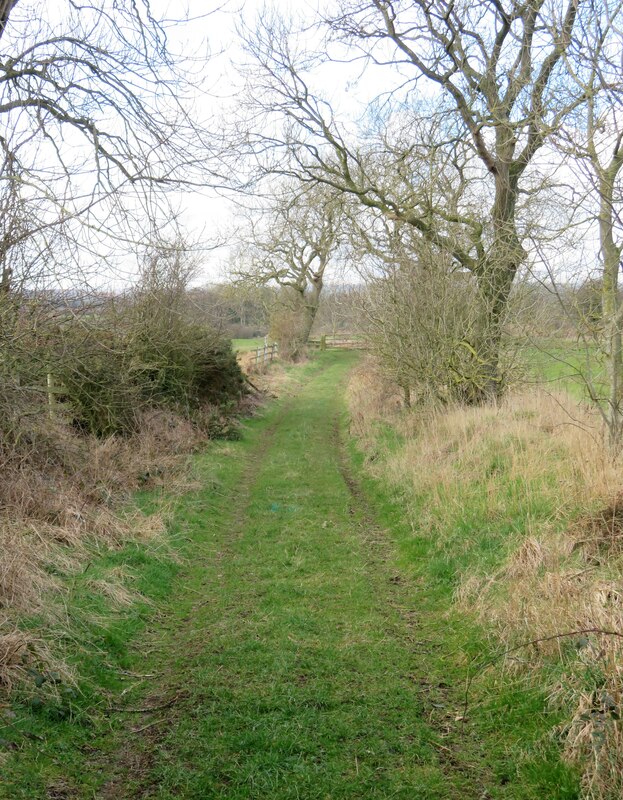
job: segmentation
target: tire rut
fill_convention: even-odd
[[[177,686],[166,686],[166,694],[174,700],[163,698],[162,692],[153,692],[143,701],[145,709],[157,709],[167,706],[173,709],[170,715],[163,719],[151,717],[152,711],[145,711],[140,729],[128,727],[122,750],[118,754],[117,774],[102,787],[96,796],[96,800],[121,800],[132,796],[132,800],[144,800],[150,796],[155,787],[147,781],[161,742],[166,733],[166,726],[173,724],[173,719],[183,713],[185,692],[179,681]],[[230,553],[236,538],[241,534],[248,516],[253,489],[257,478],[258,466],[265,457],[282,422],[296,400],[296,394],[282,404],[274,419],[261,433],[257,444],[248,455],[239,479],[238,487],[231,500],[235,510],[218,552],[210,556],[212,565],[225,559]],[[185,629],[179,629],[174,639],[185,639]],[[131,796],[124,788],[133,783]],[[193,607],[195,611],[202,602],[198,600]]]
[[[469,778],[469,787],[462,795],[467,800],[486,797],[486,778],[469,747],[469,726],[456,723],[462,704],[462,694],[434,677],[427,665],[432,649],[443,647],[443,643],[423,637],[421,615],[413,607],[421,590],[411,579],[396,568],[396,548],[389,533],[380,523],[372,502],[352,469],[340,425],[340,414],[335,413],[327,446],[331,449],[341,476],[350,496],[348,519],[355,536],[361,540],[365,558],[365,571],[387,625],[388,635],[400,641],[414,654],[416,665],[411,674],[401,676],[420,699],[424,716],[436,736],[435,748],[438,762],[446,773]],[[177,719],[189,711],[184,691],[185,672],[171,670],[176,682],[164,683],[141,704],[147,707],[163,706],[171,698],[175,698],[165,715],[156,711],[141,717],[140,726],[128,726],[123,749],[118,753],[119,768],[97,795],[98,800],[145,800],[156,795],[158,790],[152,771],[164,738]],[[277,431],[297,400],[302,384],[294,395],[283,401],[270,423],[263,429],[240,471],[237,489],[231,493],[231,504],[236,504],[220,537],[218,552],[200,557],[211,563],[233,557],[235,543],[244,531],[260,466],[270,450]],[[173,640],[186,648],[196,646],[185,625],[177,631]],[[201,603],[199,598],[192,608],[196,610]],[[325,371],[321,370],[313,374],[312,379]],[[467,763],[465,753],[470,754],[471,762]]]
[[[394,588],[388,600],[387,618],[396,635],[406,640],[411,648],[426,659],[433,649],[438,651],[443,648],[443,642],[424,639],[416,635],[422,628],[421,615],[411,607],[420,590],[408,576],[389,566],[396,563],[396,549],[387,530],[380,525],[374,508],[362,485],[353,472],[342,434],[340,414],[336,413],[333,419],[332,442],[340,473],[352,499],[349,509],[349,514],[357,519],[362,541],[368,553],[368,567],[372,583],[379,583],[378,598],[387,597],[387,586]],[[438,760],[449,773],[459,773],[470,776],[470,788],[464,795],[465,799],[482,800],[487,797],[487,781],[482,771],[473,763],[474,753],[470,746],[473,736],[463,716],[464,689],[449,685],[442,681],[430,681],[430,671],[423,665],[421,669],[406,678],[418,686],[420,698],[429,724],[443,743],[438,742],[436,748]],[[470,755],[469,765],[461,756],[468,751]],[[396,626],[396,615],[400,624]]]

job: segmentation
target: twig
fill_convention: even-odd
[[[140,679],[144,679],[153,678],[157,677],[158,673],[145,674],[141,674],[129,671],[124,670],[120,670],[120,674],[133,678]]]
[[[623,632],[607,630],[599,628],[586,628],[555,634],[526,641],[502,652],[482,663],[472,674],[468,676],[466,683],[463,719],[467,717],[469,691],[475,676],[480,672],[495,663],[502,658],[525,647],[537,644],[569,637],[592,633],[615,637],[623,639]]]
[[[261,389],[259,389],[246,375],[244,376],[246,383],[247,383],[260,394],[262,394],[263,393]]]
[[[161,719],[157,720],[147,724],[139,728],[135,728],[131,729],[131,733],[137,734],[143,732],[148,729],[152,727],[163,723],[167,721],[166,717]]]
[[[179,693],[170,700],[165,703],[159,705],[140,708],[128,708],[111,706],[106,711],[106,713],[114,712],[129,713],[148,713],[157,710],[161,710],[170,707],[180,699],[182,693]]]

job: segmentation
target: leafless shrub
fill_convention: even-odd
[[[387,379],[377,360],[369,355],[352,371],[349,387],[350,430],[360,439],[365,439],[369,442],[373,437],[375,424],[385,421],[402,408],[402,396],[399,391],[397,385]]]
[[[180,404],[145,402],[133,411],[133,427],[130,435],[114,434],[102,437],[88,432],[75,424],[72,404],[62,395],[50,408],[44,391],[33,397],[27,394],[19,381],[4,382],[0,400],[2,438],[0,452],[3,479],[0,489],[0,606],[7,620],[0,628],[0,683],[7,689],[27,676],[27,668],[63,670],[63,654],[52,644],[44,646],[49,625],[63,625],[61,598],[65,584],[61,576],[74,574],[92,548],[116,548],[131,540],[151,540],[164,534],[166,509],[149,517],[122,509],[132,491],[163,485],[169,494],[189,488],[188,455],[202,445],[212,433],[232,430],[231,410],[205,402],[193,411],[193,420],[180,414]],[[136,594],[124,582],[122,574],[93,581],[92,588],[108,598],[113,605],[128,604]],[[41,620],[40,644],[35,645],[18,631],[21,617],[37,612]],[[64,358],[76,357],[76,352],[66,351]]]
[[[480,318],[479,303],[476,288],[470,276],[425,261],[421,251],[410,264],[402,258],[394,268],[372,283],[367,300],[367,334],[372,352],[376,354],[387,375],[408,392],[413,392],[416,402],[447,402],[480,398],[485,382],[489,379],[477,351]],[[443,257],[428,253],[429,258],[438,260]]]

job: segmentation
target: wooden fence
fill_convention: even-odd
[[[365,349],[365,343],[362,339],[352,334],[347,333],[343,333],[338,335],[323,335],[315,337],[310,337],[308,343],[309,347],[322,350],[331,349]]]
[[[265,344],[255,349],[250,351],[250,356],[249,361],[251,366],[258,369],[265,365],[273,362],[278,354],[278,347],[276,343],[269,344]]]
[[[278,347],[276,343],[268,344],[266,343],[260,347],[238,353],[238,361],[245,372],[259,371],[272,362],[278,357]],[[364,340],[356,335],[344,333],[337,335],[324,335],[312,337],[308,340],[308,348],[317,350],[338,349],[365,349],[366,345]]]

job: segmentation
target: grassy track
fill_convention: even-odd
[[[391,537],[400,538],[399,508],[384,496],[364,488],[343,441],[344,416],[340,388],[355,354],[329,352],[298,372],[298,388],[248,425],[242,441],[216,445],[198,462],[204,488],[181,504],[176,520],[189,558],[150,624],[124,660],[125,671],[136,676],[135,689],[106,698],[113,711],[77,744],[65,730],[55,746],[51,731],[49,746],[20,753],[0,791],[6,798],[124,798],[262,800],[392,798],[417,799],[576,797],[572,780],[548,747],[539,743],[541,699],[505,695],[497,709],[503,720],[476,705],[467,722],[461,721],[466,660],[446,617],[448,597],[420,583]],[[520,701],[528,719],[516,722],[512,707]]]

